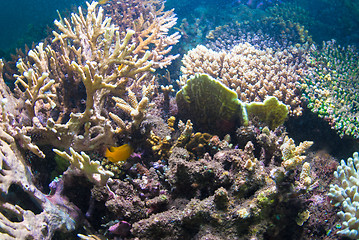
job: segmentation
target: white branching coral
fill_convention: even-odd
[[[343,222],[342,230],[338,231],[337,234],[348,237],[352,239],[359,239],[359,194],[358,190],[359,182],[359,176],[358,172],[359,166],[359,157],[358,152],[353,153],[353,158],[349,158],[346,162],[342,159],[334,174],[335,178],[339,181],[339,183],[330,185],[330,191],[328,195],[332,200],[333,203],[338,206],[341,204],[343,208],[343,210],[337,213]]]
[[[111,177],[115,175],[111,172],[106,170],[104,170],[99,161],[92,161],[89,156],[85,153],[81,151],[81,154],[77,153],[73,148],[68,149],[70,150],[71,155],[65,152],[63,152],[57,149],[52,150],[60,156],[66,159],[70,162],[71,166],[69,167],[75,168],[81,170],[88,179],[92,182],[101,186],[106,185],[107,181]]]
[[[77,14],[73,13],[70,20],[65,18],[54,22],[59,31],[53,31],[54,37],[51,45],[39,44],[36,49],[30,50],[27,57],[19,59],[17,65],[19,72],[16,83],[22,87],[15,88],[25,104],[29,118],[32,122],[21,129],[22,136],[25,142],[31,142],[32,136],[36,136],[36,144],[45,144],[51,142],[54,147],[67,149],[71,147],[78,151],[94,150],[101,145],[112,145],[115,135],[125,129],[131,129],[131,126],[139,126],[145,115],[155,87],[155,80],[147,74],[153,71],[153,62],[150,58],[151,53],[145,49],[146,44],[142,43],[144,51],[140,56],[136,52],[140,43],[131,40],[135,34],[134,30],[127,29],[125,33],[119,31],[108,17],[104,18],[103,10],[96,1],[91,4],[87,3],[88,8],[86,15],[80,7]],[[115,110],[104,103],[111,101],[111,96],[120,99],[133,108],[130,114],[133,122],[126,122],[111,112]],[[147,86],[146,90],[141,91],[142,86]],[[35,152],[38,156],[40,152]]]
[[[300,143],[299,146],[296,146],[293,139],[286,136],[284,140],[284,142],[281,146],[280,149],[282,153],[282,161],[283,159],[282,166],[287,170],[292,169],[302,164],[302,163],[306,157],[301,155],[314,143],[311,141],[305,141]]]

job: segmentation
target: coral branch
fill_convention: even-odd
[[[81,151],[81,154],[77,153],[73,148],[70,148],[70,151],[71,155],[67,154],[66,152],[62,152],[57,149],[53,149],[54,152],[60,156],[66,159],[70,162],[71,166],[71,167],[79,169],[83,172],[90,181],[101,186],[106,185],[108,179],[114,175],[112,172],[104,170],[98,161],[92,161],[89,156],[85,153]]]

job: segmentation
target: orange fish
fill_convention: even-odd
[[[124,66],[124,64],[120,64],[118,67],[118,71],[121,71]]]
[[[135,150],[128,144],[124,144],[124,145],[117,147],[110,147],[110,149],[107,149],[105,153],[105,157],[110,161],[114,163],[121,162],[123,162],[127,160],[133,152]]]

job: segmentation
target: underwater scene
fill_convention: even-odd
[[[101,240],[109,239],[122,240],[272,240],[359,239],[359,1],[355,0],[123,0],[51,0],[3,1],[0,11],[0,187],[0,240],[80,239]]]

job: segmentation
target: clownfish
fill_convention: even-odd
[[[110,147],[110,149],[107,149],[105,153],[105,157],[110,161],[114,163],[120,162],[124,162],[125,161],[130,157],[134,150],[129,144],[125,144],[118,147]]]

